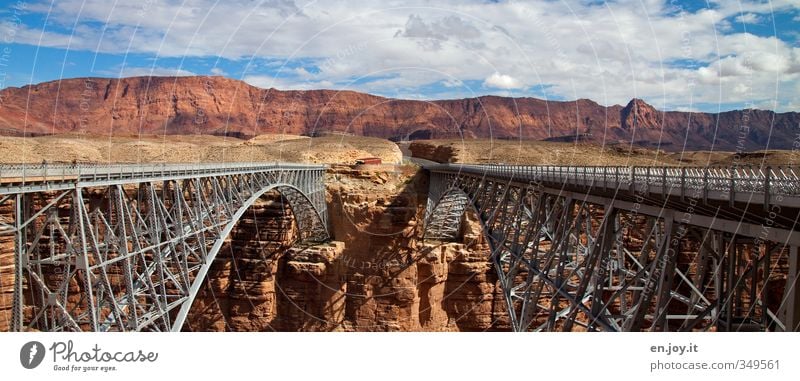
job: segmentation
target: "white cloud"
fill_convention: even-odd
[[[456,79],[448,78],[450,79],[443,80],[442,85],[448,88],[456,88],[464,86],[464,85],[463,81]]]
[[[282,63],[302,58],[305,69],[283,68],[279,80],[264,74],[274,69],[254,66],[242,75],[249,83],[286,88],[336,87],[386,94],[414,94],[422,87],[440,83],[456,96],[470,96],[497,90],[524,89],[547,85],[549,97],[590,98],[602,104],[625,104],[632,97],[643,97],[652,103],[681,104],[687,99],[708,103],[729,103],[744,100],[778,100],[780,105],[789,105],[800,78],[800,53],[791,44],[778,39],[736,32],[730,21],[753,22],[774,12],[794,12],[798,0],[712,0],[713,8],[689,12],[666,0],[618,0],[598,6],[579,0],[548,2],[511,1],[494,3],[478,0],[440,0],[434,8],[428,0],[405,0],[401,7],[365,0],[338,1],[322,0],[302,4],[287,0],[248,1],[195,0],[144,2],[93,0],[62,0],[54,3],[46,33],[29,25],[20,26],[15,39],[20,43],[56,47],[121,54],[131,53],[162,57],[221,57],[247,63],[250,59]],[[50,2],[32,3],[27,9],[44,15],[49,10]],[[747,82],[748,91],[742,94],[735,91],[737,83]],[[484,83],[484,89],[470,89],[460,83]],[[169,68],[159,68],[153,73],[164,73]],[[693,65],[675,64],[689,60]],[[365,77],[380,78],[368,82]]]
[[[302,67],[298,67],[293,70],[294,74],[299,78],[305,80],[307,80],[313,78],[313,74],[311,73],[306,69]]]
[[[222,69],[218,67],[214,67],[210,69],[210,73],[214,75],[223,76],[227,75],[227,73]]]
[[[735,20],[737,23],[748,24],[757,24],[762,22],[763,20],[764,19],[760,16],[754,13],[744,13],[736,17]]]
[[[282,78],[272,76],[254,75],[247,75],[241,79],[250,85],[266,89],[273,88],[280,90],[303,90],[326,89],[334,89],[334,83],[327,81],[307,81],[289,80]]]
[[[154,76],[190,76],[197,75],[196,73],[186,70],[178,68],[156,67],[120,67],[118,66],[108,70],[103,70],[99,71],[100,74],[118,77]]]
[[[484,86],[502,89],[518,89],[522,87],[519,81],[512,77],[508,75],[502,74],[495,72],[483,81]]]

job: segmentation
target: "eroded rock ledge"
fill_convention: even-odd
[[[357,169],[347,166],[334,166],[328,173],[328,205],[333,243],[312,247],[290,246],[295,227],[287,209],[276,198],[254,207],[253,216],[242,221],[228,244],[229,249],[217,259],[206,286],[194,306],[187,329],[196,330],[267,331],[445,331],[506,330],[508,326],[504,302],[493,271],[488,264],[488,247],[482,238],[479,226],[473,216],[465,221],[462,242],[440,243],[422,241],[424,210],[427,193],[427,177],[414,166],[367,166]]]

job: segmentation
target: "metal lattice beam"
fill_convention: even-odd
[[[11,204],[15,223],[13,227],[3,226],[0,234],[14,234],[16,253],[12,329],[18,331],[33,329],[51,331],[176,331],[181,329],[204,278],[226,238],[246,210],[265,193],[275,190],[287,201],[295,217],[301,241],[323,241],[328,238],[324,188],[324,166],[284,164],[246,164],[83,167],[61,166],[21,166],[0,168],[2,202]]]
[[[800,325],[796,287],[799,238],[797,222],[800,188],[796,169],[579,167],[535,167],[482,165],[439,165],[426,167],[431,173],[425,238],[442,241],[457,240],[463,213],[471,208],[479,217],[492,251],[490,258],[506,301],[513,329],[520,331],[589,330],[617,331],[770,330],[797,330]]]

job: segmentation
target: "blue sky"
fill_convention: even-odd
[[[542,1],[401,1],[181,0],[107,0],[15,1],[2,1],[0,35],[0,88],[74,77],[119,77],[139,75],[222,75],[258,86],[285,89],[348,89],[392,97],[423,99],[459,98],[490,94],[565,100],[588,98],[605,105],[624,104],[636,96],[662,109],[716,111],[747,107],[800,112],[800,0],[716,1],[641,0],[599,1],[558,0]]]

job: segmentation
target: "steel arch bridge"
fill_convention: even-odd
[[[324,166],[314,165],[247,163],[222,164],[132,165],[82,165],[0,166],[0,209],[5,211],[6,220],[0,219],[0,235],[13,235],[15,254],[12,323],[11,330],[84,331],[179,331],[210,267],[228,235],[246,210],[260,197],[269,191],[277,191],[289,205],[296,221],[301,241],[316,242],[328,239],[324,186]]]
[[[457,240],[464,212],[472,211],[478,215],[492,252],[490,257],[507,304],[514,331],[560,331],[583,330],[616,331],[696,331],[700,330],[751,331],[800,331],[800,294],[796,290],[799,267],[800,172],[795,168],[746,168],[560,167],[487,165],[426,165],[431,177],[424,238],[429,241]]]

